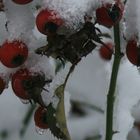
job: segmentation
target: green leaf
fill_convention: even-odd
[[[56,112],[56,116],[57,122],[62,132],[65,134],[66,138],[63,140],[71,140],[67,126],[66,116],[65,113],[64,98],[64,93],[66,85],[67,82],[70,75],[73,71],[75,67],[77,64],[76,62],[75,64],[73,64],[70,68],[70,69],[65,79],[65,82],[61,85],[55,90],[55,94],[58,96],[59,100],[59,101]]]
[[[49,128],[52,134],[59,139],[66,139],[66,137],[64,133],[63,133],[59,127],[60,126],[57,126],[58,123],[57,122],[55,112],[56,114],[56,111],[53,107],[51,103],[49,106],[47,106],[46,121]]]
[[[61,129],[66,136],[66,139],[64,140],[70,140],[69,131],[68,133],[66,118],[65,114],[64,99],[64,89],[65,89],[64,85],[65,84],[61,85],[56,89],[55,93],[59,98],[60,101],[59,102],[56,113],[56,118],[59,125]]]

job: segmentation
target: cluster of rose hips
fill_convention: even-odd
[[[34,116],[35,124],[38,127],[42,129],[47,129],[48,127],[46,121],[45,123],[45,119],[46,115],[43,114],[46,113],[46,109],[44,107],[40,107],[44,105],[41,99],[37,99],[41,96],[40,94],[38,95],[35,94],[33,90],[36,90],[37,87],[41,89],[39,90],[42,91],[43,86],[46,84],[45,77],[43,74],[43,73],[38,72],[33,72],[31,71],[27,68],[22,68],[18,70],[14,73],[15,74],[10,75],[12,88],[16,96],[20,98],[23,101],[31,101],[33,98],[33,100],[41,105],[36,111]],[[1,45],[0,50],[0,60],[2,64],[8,68],[16,68],[21,66],[24,64],[28,57],[28,47],[23,41],[15,39],[16,40],[10,41],[6,41]],[[1,94],[6,87],[7,85],[7,83],[5,80],[5,76],[1,76],[0,79],[0,92]],[[33,1],[34,0],[13,0],[16,4],[20,4],[22,5],[27,4]]]
[[[29,101],[33,99],[33,100],[41,105],[44,103],[39,99],[41,95],[40,94],[42,90],[42,89],[45,85],[46,84],[45,77],[43,74],[44,73],[30,71],[28,68],[22,68],[18,70],[14,73],[15,74],[10,75],[12,88],[16,96],[20,98],[23,102]],[[28,48],[26,44],[21,41],[16,40],[9,42],[7,41],[1,46],[0,51],[0,60],[3,65],[9,68],[16,68],[22,66],[27,59],[28,55]],[[0,79],[0,92],[1,94],[6,87],[6,83],[7,84],[4,78],[4,77],[1,76]],[[42,120],[43,119],[39,118],[34,120],[38,122],[35,122],[35,123],[38,127],[42,127],[39,124],[42,123]],[[36,94],[36,91],[35,91],[37,88],[40,89],[40,92]],[[40,123],[39,123],[39,119],[40,119]],[[36,114],[35,117],[36,119]]]
[[[27,59],[28,55],[28,48],[26,44],[22,41],[16,40],[10,42],[6,41],[3,44],[0,49],[0,60],[2,64],[9,68],[15,68],[20,66],[24,64],[24,63]],[[15,94],[20,98],[24,100],[29,100],[33,98],[34,98],[31,93],[30,95],[27,91],[29,91],[32,87],[32,83],[37,84],[33,82],[33,81],[37,79],[38,81],[38,74],[40,79],[42,78],[41,82],[42,81],[43,81],[41,86],[44,86],[45,82],[45,81],[39,73],[33,73],[29,71],[29,70],[25,68],[26,69],[22,69],[18,70],[15,74],[13,74],[11,79],[12,81],[12,87]],[[101,25],[106,26],[104,27],[110,28],[112,27],[120,21],[123,15],[124,7],[122,3],[116,1],[115,3],[111,4],[110,3],[104,4],[96,10],[96,22]],[[64,22],[60,17],[58,13],[53,10],[44,9],[39,12],[39,13],[36,18],[36,25],[38,30],[43,34],[49,36],[53,36],[56,32],[58,28],[64,24]],[[140,49],[136,39],[133,39],[128,41],[126,49],[126,54],[130,62],[135,65],[140,66]],[[37,126],[43,129],[47,129],[48,128],[47,124],[45,120],[46,112],[47,112],[45,108],[41,106],[36,110],[34,118],[35,122],[36,126]],[[112,43],[106,43],[106,45],[101,47],[99,52],[102,58],[106,60],[110,60],[112,56],[113,52],[113,48],[114,48]],[[3,77],[0,77],[0,92],[2,93],[6,86],[6,82],[5,82]],[[27,4],[33,1],[34,0],[13,0],[16,4],[20,4],[22,5]]]
[[[21,66],[26,60],[28,56],[28,49],[25,43],[22,42],[17,40],[13,40],[15,41],[9,42],[7,41],[3,43],[1,47],[0,48],[0,60],[3,65],[9,68],[15,68]],[[4,81],[3,77],[0,77],[1,85],[0,84],[1,88],[0,86],[1,94],[2,92],[6,86],[6,82]]]
[[[48,127],[46,120],[45,122],[46,114],[46,109],[44,104],[41,98],[40,94],[43,88],[47,81],[45,81],[45,77],[42,73],[32,72],[27,68],[22,68],[18,70],[14,73],[15,74],[10,75],[12,88],[16,96],[20,98],[24,102],[33,100],[38,103],[40,104],[34,115],[35,125],[40,128],[43,129],[47,129]],[[15,39],[16,40],[10,41],[6,41],[1,45],[0,50],[0,60],[3,65],[9,68],[16,68],[21,66],[24,64],[28,57],[28,47],[23,41]],[[36,23],[38,30],[42,33],[46,35],[49,35],[57,30],[58,26],[62,24],[62,20],[59,18],[57,18],[57,14],[53,11],[49,11],[45,9],[41,11],[38,15],[36,19]],[[0,78],[0,93],[2,93],[4,89],[5,89],[7,84],[4,78],[6,77],[2,76]],[[12,0],[17,4],[18,4],[22,5],[27,4],[33,1],[34,0]],[[35,92],[39,90],[40,90],[39,95]]]
[[[111,4],[112,3],[106,3],[102,5],[102,6],[97,9],[96,8],[96,13],[97,23],[98,23],[106,27],[110,28],[116,24],[120,21],[123,15],[124,7],[123,3],[118,0],[115,0],[115,3]]]

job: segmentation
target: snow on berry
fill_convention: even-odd
[[[110,28],[116,24],[121,20],[123,14],[124,8],[122,3],[117,3],[118,2],[114,3],[106,3],[102,5],[102,7],[97,8],[96,13],[97,23],[98,23],[109,28]]]
[[[59,0],[43,0],[43,7],[51,10],[54,10],[59,13],[62,18],[63,20],[64,18],[65,24],[65,25],[72,29],[77,29],[79,25],[79,24],[84,23],[84,18],[83,18],[85,15],[86,14],[92,17],[95,15],[93,13],[95,9],[101,5],[102,1],[103,0],[80,0],[80,3],[79,0],[69,0],[65,1]],[[103,1],[104,3],[109,2],[113,2],[113,0],[105,0]]]
[[[0,60],[4,66],[5,65],[7,67],[11,68],[15,68],[21,66],[26,60],[28,56],[28,49],[26,44],[21,41],[15,40],[11,42],[9,42],[7,41],[3,43],[2,47],[0,49]]]
[[[60,18],[59,14],[52,10],[45,9],[45,10],[40,11],[36,18],[36,25],[39,31],[44,34],[46,35],[55,33],[57,30],[57,28],[63,24],[63,20]]]

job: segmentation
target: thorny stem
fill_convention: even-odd
[[[120,45],[120,31],[119,24],[118,24],[114,26],[114,34],[115,50],[114,62],[113,64],[111,77],[110,81],[110,85],[107,97],[107,107],[106,122],[106,139],[104,140],[112,140],[113,134],[114,134],[113,127],[113,117],[114,107],[115,93],[117,78],[118,73],[119,69],[120,62],[123,55],[121,52]]]

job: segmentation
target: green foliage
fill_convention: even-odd
[[[57,122],[55,112],[56,114],[56,111],[53,107],[51,103],[48,107],[47,105],[47,109],[46,118],[47,124],[52,134],[59,139],[67,140],[64,138],[66,138],[65,134],[62,132],[60,128],[58,123]]]
[[[65,140],[69,140],[70,138],[67,127],[66,118],[65,114],[64,101],[64,92],[65,86],[63,85],[65,84],[61,85],[56,89],[55,93],[59,98],[60,101],[59,102],[57,109],[56,115],[57,121],[61,129],[66,136]]]

